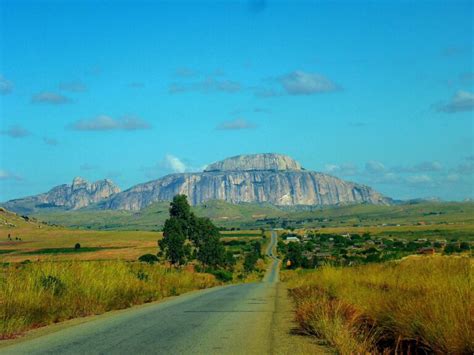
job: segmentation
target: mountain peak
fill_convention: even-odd
[[[86,180],[81,177],[77,176],[76,178],[75,176],[72,182],[72,187],[78,186],[79,185],[83,185],[89,183]]]
[[[260,153],[262,154],[240,155],[228,158],[211,164],[204,170],[205,172],[218,171],[256,171],[260,170],[264,171],[268,170],[275,171],[282,171],[286,170],[295,171],[299,171],[303,169],[297,161],[286,155],[273,153]]]

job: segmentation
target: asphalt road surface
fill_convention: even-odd
[[[0,349],[0,354],[188,354],[274,354],[275,336],[273,329],[275,314],[277,306],[277,290],[279,262],[274,255],[277,239],[274,231],[266,253],[273,261],[262,282],[219,287],[187,294],[162,303],[148,305],[144,307],[106,316]]]

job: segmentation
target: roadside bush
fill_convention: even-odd
[[[220,281],[225,282],[229,282],[233,280],[233,273],[229,271],[218,269],[220,270],[207,270],[207,272],[213,275]]]

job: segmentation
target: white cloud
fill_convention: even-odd
[[[330,174],[342,176],[353,176],[358,174],[358,168],[355,164],[349,163],[339,164],[329,164],[325,166],[325,171]]]
[[[63,95],[50,92],[42,92],[37,94],[32,97],[32,103],[44,103],[48,104],[57,105],[69,103],[71,102],[71,99]]]
[[[30,135],[31,134],[28,130],[24,128],[19,125],[15,125],[5,130],[0,131],[1,134],[6,135],[12,138],[23,138]]]
[[[423,175],[417,175],[409,176],[406,178],[406,182],[410,184],[414,184],[416,185],[421,184],[425,184],[432,183],[433,181],[431,177],[425,174],[421,174]]]
[[[223,122],[217,126],[217,129],[222,130],[240,130],[256,128],[256,125],[253,123],[241,118],[238,118],[238,119],[226,121]]]
[[[170,154],[167,154],[164,159],[162,163],[163,167],[172,171],[176,173],[182,173],[186,171],[186,165],[177,157]]]
[[[437,172],[443,170],[443,166],[440,162],[436,161],[426,161],[414,165],[412,166],[398,166],[391,169],[391,170],[396,172],[399,173],[412,173],[433,172]]]
[[[203,93],[216,92],[235,93],[241,91],[241,84],[235,81],[229,80],[217,80],[211,77],[210,77],[198,82],[188,84],[178,83],[172,83],[169,85],[168,92],[171,94],[194,91],[202,92]]]
[[[461,178],[460,175],[456,174],[450,174],[446,176],[445,181],[450,182],[458,182],[460,179]]]
[[[436,109],[440,112],[449,113],[453,113],[471,111],[474,109],[474,94],[469,92],[460,90],[453,96],[450,102],[441,105]]]
[[[325,77],[319,74],[315,74],[302,71],[295,71],[279,78],[280,83],[283,87],[286,92],[291,95],[307,95],[334,91],[338,89],[337,85]]]
[[[368,161],[365,165],[365,167],[366,171],[370,174],[376,174],[383,173],[387,171],[387,169],[381,162],[375,161]]]
[[[115,119],[109,116],[105,115],[100,115],[93,119],[85,120],[80,120],[73,123],[68,127],[72,129],[79,131],[111,131],[116,130],[131,131],[149,129],[151,128],[151,125],[147,122],[135,117],[129,117],[127,116],[119,119]]]
[[[83,92],[87,91],[87,86],[83,83],[79,81],[74,81],[72,82],[63,82],[59,84],[59,89],[61,90],[73,92]]]
[[[23,179],[21,177],[10,172],[2,169],[0,169],[0,180],[16,180],[18,181]]]

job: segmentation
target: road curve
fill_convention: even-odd
[[[142,354],[146,353],[159,354],[267,354],[273,352],[274,336],[272,330],[272,323],[276,308],[278,269],[279,262],[274,253],[277,240],[276,232],[272,232],[271,240],[265,253],[273,260],[262,282],[219,287],[184,295],[168,301],[99,318],[95,320],[71,327],[43,336],[0,349],[0,354]]]

